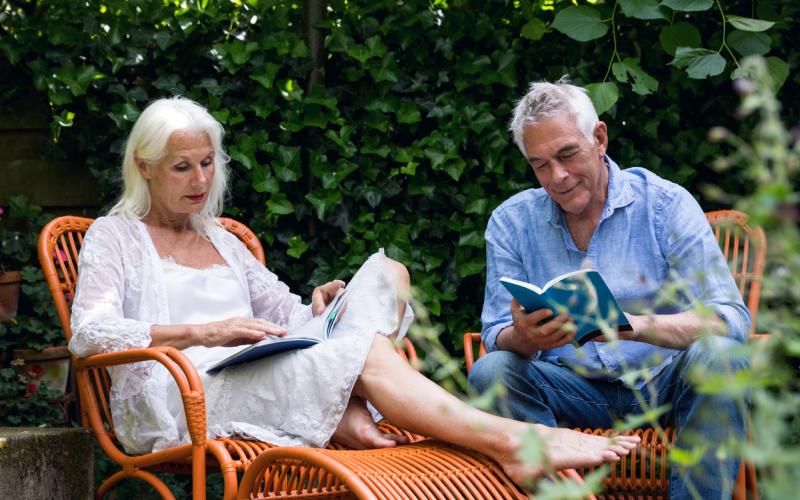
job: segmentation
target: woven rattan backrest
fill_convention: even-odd
[[[759,306],[760,294],[764,271],[767,247],[765,234],[760,227],[748,225],[748,217],[745,213],[733,210],[723,210],[706,213],[707,218],[713,229],[714,233],[745,303],[749,310],[752,317],[752,323],[751,334],[755,332],[756,322]]]
[[[63,216],[55,219],[46,225],[40,234],[38,248],[40,264],[52,296],[67,342],[71,339],[70,316],[70,307],[75,294],[75,288],[78,277],[78,256],[83,243],[84,235],[95,219],[71,216]],[[81,401],[85,408],[97,408],[100,413],[108,435],[113,439],[114,431],[108,400],[111,383],[108,373],[105,369],[91,369],[88,373],[89,387],[84,387],[82,397],[88,397],[93,401]],[[238,237],[261,263],[265,262],[263,249],[257,237],[247,226],[231,219],[220,218],[219,222],[227,230]]]

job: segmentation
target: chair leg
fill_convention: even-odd
[[[175,500],[174,496],[166,485],[152,473],[141,470],[136,470],[132,477],[140,479],[146,482],[150,485],[161,495],[164,500]],[[95,500],[102,500],[106,493],[124,479],[130,478],[124,471],[119,471],[106,479],[97,490],[95,496]]]
[[[235,500],[238,492],[238,479],[236,469],[230,454],[222,443],[216,440],[209,440],[207,443],[208,450],[212,453],[218,462],[220,470],[223,476],[224,490],[224,500]]]

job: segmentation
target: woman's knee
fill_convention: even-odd
[[[511,372],[522,368],[518,365],[526,360],[517,355],[508,351],[493,351],[479,358],[473,366],[468,375],[468,381],[474,388],[480,392],[485,391],[498,381],[506,383],[508,377],[505,375]]]
[[[408,270],[404,264],[387,257],[387,261],[394,280],[398,288],[407,289],[410,285],[410,275]]]

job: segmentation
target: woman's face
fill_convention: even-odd
[[[169,138],[164,159],[160,162],[152,165],[136,160],[143,177],[148,181],[148,186],[151,197],[151,212],[160,216],[170,218],[199,213],[207,202],[208,194],[215,171],[214,150],[210,139],[205,132],[196,133],[190,132],[175,132]]]

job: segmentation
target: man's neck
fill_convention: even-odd
[[[580,250],[586,252],[594,232],[599,224],[608,197],[609,177],[609,167],[605,164],[595,188],[594,195],[583,212],[576,214],[565,212],[565,220],[573,241]]]

